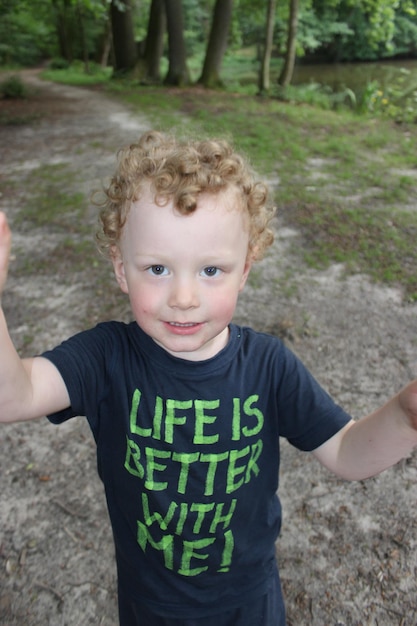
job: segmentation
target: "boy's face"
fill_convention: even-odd
[[[237,207],[237,194],[233,189],[214,195],[200,195],[197,211],[185,216],[175,211],[171,202],[162,207],[156,205],[149,189],[130,209],[118,249],[114,251],[113,264],[118,283],[123,292],[129,294],[132,310],[137,323],[158,344],[174,356],[194,361],[207,359],[215,355],[228,343],[228,325],[233,316],[238,296],[246,281],[250,268],[247,256],[249,235],[245,213]]]

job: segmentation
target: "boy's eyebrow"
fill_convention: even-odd
[[[156,252],[138,253],[133,256],[134,260],[143,261],[153,261],[157,259],[161,262],[164,257],[165,256],[163,254],[157,251]]]
[[[234,251],[231,249],[226,249],[217,253],[211,251],[206,254],[202,254],[200,258],[197,260],[200,265],[217,265],[222,264],[224,265],[230,263],[234,258]],[[147,252],[139,252],[132,257],[137,262],[146,263],[144,264],[151,263],[152,264],[157,263],[166,264],[172,262],[172,258],[165,255],[164,251],[151,251]]]

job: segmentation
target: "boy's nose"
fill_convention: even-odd
[[[192,280],[176,280],[173,284],[169,299],[169,305],[174,308],[187,309],[197,307],[199,302],[196,283]]]

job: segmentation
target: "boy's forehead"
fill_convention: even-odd
[[[246,213],[241,192],[236,186],[232,185],[215,191],[205,190],[197,195],[197,205],[195,211],[188,213],[181,213],[175,206],[173,196],[163,196],[148,183],[141,188],[137,197],[131,204],[127,214],[128,216],[132,208],[139,212],[146,212],[147,209],[157,210],[162,207],[170,207],[173,212],[183,216],[191,215],[201,207],[214,209],[237,210]]]
[[[249,235],[249,221],[247,215],[241,208],[242,201],[236,200],[236,193],[226,190],[219,193],[203,193],[198,197],[197,208],[192,212],[185,214],[176,209],[172,200],[168,200],[164,203],[159,201],[149,189],[131,204],[120,240],[121,245],[127,244],[137,246],[147,244],[158,245],[162,251],[168,244],[171,248],[174,240],[190,243],[191,239],[197,245],[197,240],[203,246],[234,246],[239,238],[246,240]]]

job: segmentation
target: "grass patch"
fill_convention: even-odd
[[[108,82],[112,73],[112,68],[102,68],[101,66],[91,63],[89,65],[89,71],[85,72],[85,66],[80,62],[76,62],[66,68],[50,68],[43,71],[42,75],[44,79],[59,83],[77,86],[86,86],[99,85]]]
[[[88,268],[88,273],[96,272],[99,265],[98,252],[92,237],[80,238],[73,236],[63,238],[52,250],[49,250],[46,255],[44,250],[40,250],[30,256],[23,255],[15,260],[14,269],[15,276],[42,275],[48,275],[52,268],[55,275],[59,276],[60,280],[72,285],[74,278],[74,272],[84,272]]]
[[[16,217],[16,223],[22,226],[28,223],[37,227],[47,226],[51,228],[80,232],[82,228],[82,223],[80,219],[86,209],[87,203],[84,193],[71,191],[75,184],[75,175],[68,171],[68,167],[63,164],[54,165],[43,165],[31,172],[27,178],[26,185],[30,192],[29,200],[25,204],[24,208]]]
[[[345,263],[349,272],[365,272],[376,280],[391,284],[400,283],[404,287],[407,298],[411,301],[417,300],[417,275],[415,271],[417,263],[417,250],[415,244],[417,233],[417,214],[399,211],[394,214],[388,210],[372,211],[361,208],[350,208],[322,203],[320,206],[306,205],[296,208],[292,215],[292,221],[302,230],[306,246],[304,256],[307,263],[316,268],[323,269],[333,262]]]
[[[75,240],[71,237],[67,237],[59,246],[57,246],[51,257],[64,266],[70,265],[72,270],[79,271],[84,271],[88,265],[90,271],[98,268],[99,264],[99,257],[97,248],[93,239],[89,237],[84,239]]]

